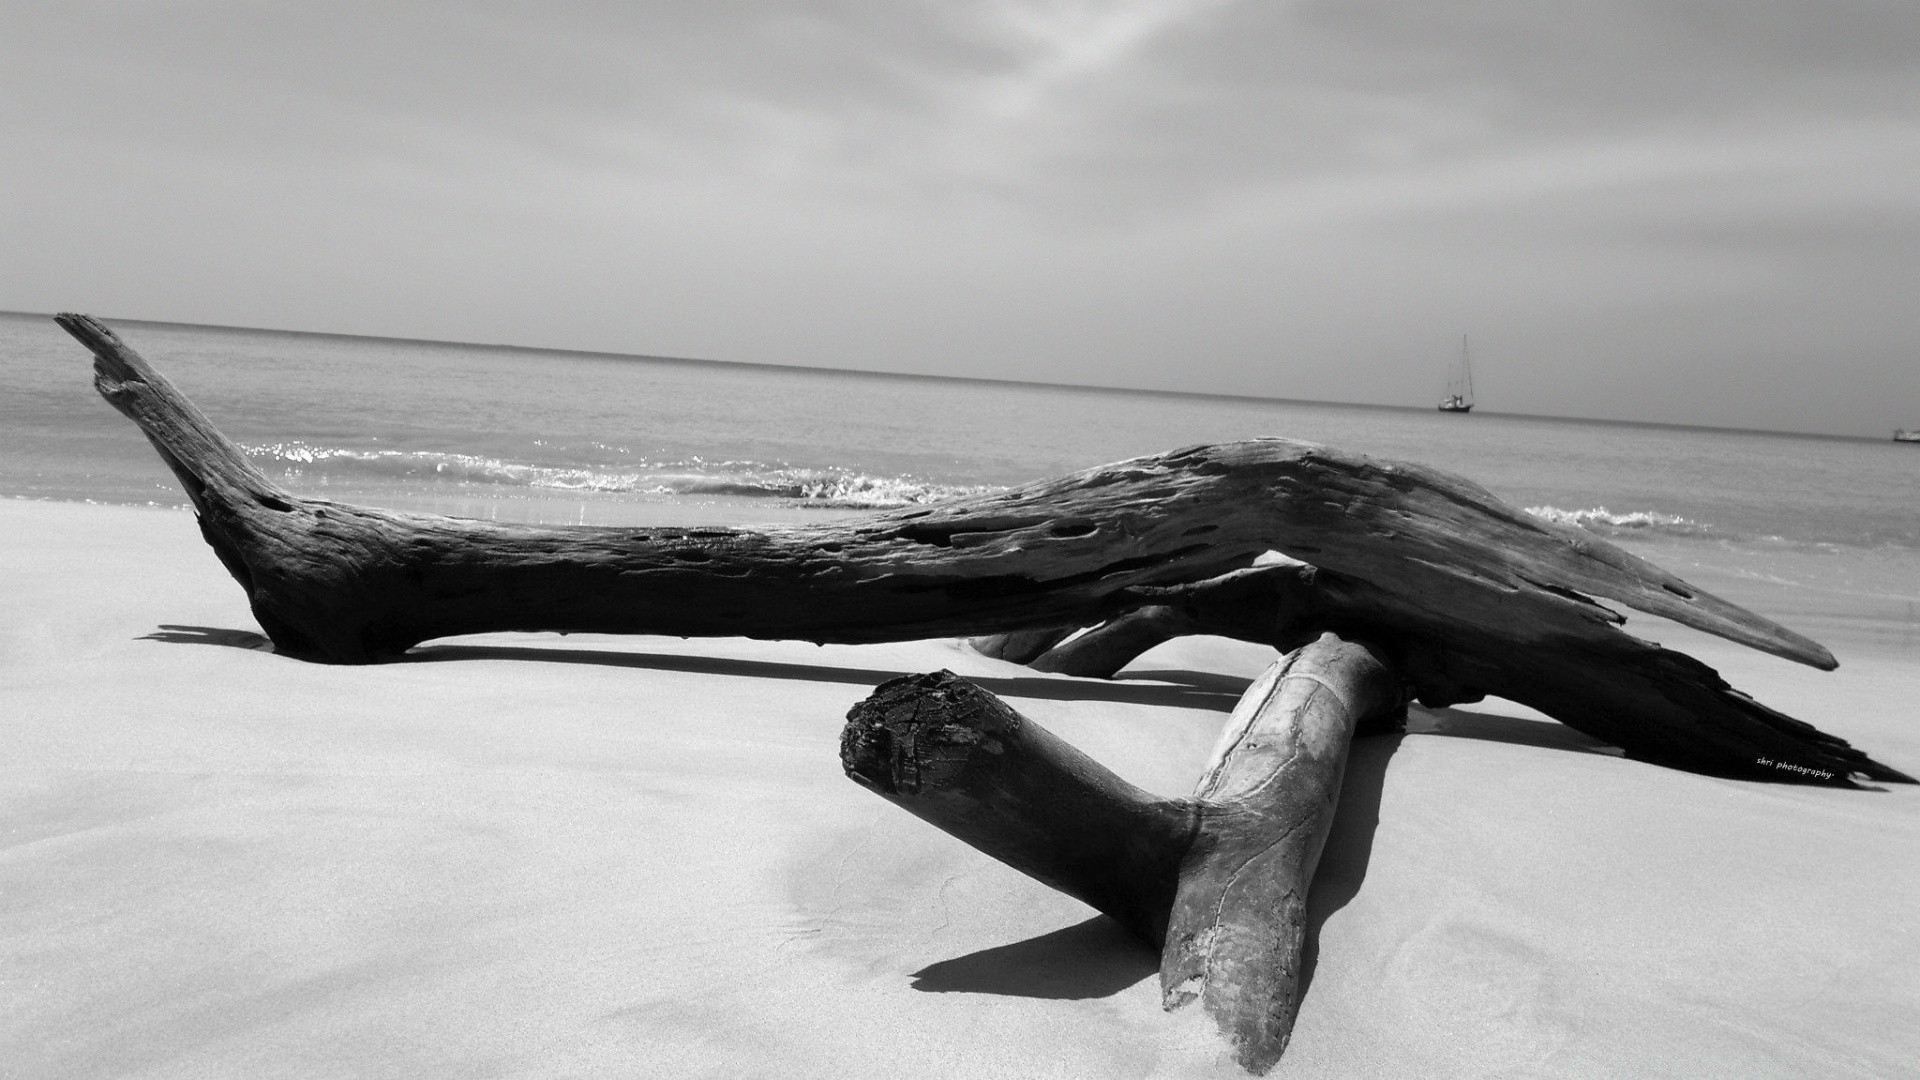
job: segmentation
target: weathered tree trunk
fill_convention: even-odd
[[[1602,541],[1534,518],[1460,478],[1406,463],[1380,463],[1307,444],[1275,439],[1199,447],[1119,463],[1001,493],[804,527],[670,529],[515,525],[379,511],[293,495],[258,473],[198,410],[102,324],[85,316],[62,315],[59,323],[95,353],[98,391],[142,428],[193,498],[208,540],[248,593],[270,637],[287,653],[344,663],[383,659],[431,637],[491,630],[570,630],[859,642],[999,633],[1042,626],[1089,625],[1136,604],[1116,594],[1133,586],[1193,582],[1245,565],[1273,548],[1444,606],[1453,594],[1492,590],[1613,624],[1619,617],[1573,592],[1608,597],[1817,667],[1835,666],[1819,644],[1704,592]]]
[[[1745,701],[1703,722],[1669,706],[1645,718],[1646,693],[1618,694],[1588,661],[1654,649],[1618,631],[1622,617],[1582,594],[1600,595],[1818,668],[1836,665],[1823,647],[1582,532],[1535,519],[1465,480],[1409,463],[1381,462],[1280,439],[1186,448],[993,494],[805,527],[655,528],[514,525],[376,510],[299,496],[266,479],[196,408],[100,322],[66,314],[58,321],[94,353],[96,389],[141,428],[192,498],[203,535],[240,586],[278,652],[307,659],[348,664],[389,659],[430,638],[502,630],[729,636],[853,643],[1031,632],[1020,648],[1151,605],[1181,606],[1198,625],[1291,649],[1309,629],[1336,628],[1402,648],[1422,700],[1470,700],[1490,692],[1513,696],[1645,758],[1734,775],[1847,783],[1848,772],[1904,779],[1832,737]],[[1654,664],[1662,687],[1651,696],[1723,704],[1731,692],[1710,670],[1683,657]],[[1271,549],[1314,564],[1283,573],[1232,574]]]
[[[1232,1043],[1243,1066],[1262,1073],[1280,1058],[1297,1014],[1307,895],[1338,797],[1351,736],[1357,722],[1397,716],[1405,702],[1399,678],[1378,651],[1328,634],[1274,663],[1242,698],[1192,799],[1165,801],[1138,790],[979,688],[947,672],[893,680],[851,710],[842,740],[842,765],[854,780],[954,836],[1111,916],[1160,950],[1163,1004],[1172,1010],[1197,1000]]]

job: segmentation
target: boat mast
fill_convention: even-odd
[[[1463,387],[1463,399],[1466,404],[1472,404],[1473,398],[1472,374],[1470,364],[1470,356],[1467,336],[1463,334],[1462,343],[1462,358],[1461,363]]]

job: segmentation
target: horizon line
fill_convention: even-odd
[[[104,321],[244,333],[266,333],[458,348],[551,353],[567,356],[798,371],[904,379],[925,379],[993,385],[1221,400],[1268,402],[1296,405],[1345,407],[1425,413],[1433,410],[1421,406],[1118,386],[906,372],[757,361],[732,360],[540,346],[495,342],[456,341],[391,335],[184,322],[144,318],[91,316]],[[1885,441],[1884,437],[1787,430],[1490,410],[1479,415],[1513,419],[1573,422],[1633,427],[1871,442]],[[0,314],[52,319],[55,313],[0,309]]]

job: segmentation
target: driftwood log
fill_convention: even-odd
[[[1379,461],[1280,438],[1192,447],[981,496],[810,526],[696,529],[515,525],[377,510],[296,495],[259,473],[206,417],[106,326],[84,315],[59,315],[59,323],[92,351],[98,392],[140,427],[192,499],[204,538],[246,593],[255,616],[281,654],[331,663],[386,661],[433,637],[507,630],[758,637],[853,643],[1089,627],[1146,607],[1185,607],[1243,625],[1241,635],[1291,649],[1329,628],[1393,649],[1415,692],[1427,703],[1470,701],[1491,693],[1518,699],[1645,759],[1718,774],[1846,785],[1852,776],[1909,779],[1831,736],[1751,702],[1703,665],[1621,633],[1622,616],[1588,597],[1602,597],[1825,670],[1835,660],[1819,645],[1581,531],[1538,520],[1463,479],[1415,464]],[[1234,577],[1271,549],[1304,563]],[[1045,655],[1044,633],[1026,643]]]
[[[987,495],[804,527],[688,529],[513,525],[377,510],[300,496],[267,479],[181,394],[98,320],[63,314],[58,321],[93,353],[96,389],[139,426],[187,491],[205,539],[241,587],[277,652],[332,664],[386,661],[433,637],[501,630],[583,631],[864,642],[967,635],[992,656],[1064,673],[1109,676],[1152,645],[1184,633],[1214,633],[1272,645],[1286,653],[1247,693],[1193,797],[1166,801],[1141,792],[972,685],[945,673],[891,681],[851,712],[841,751],[850,776],[947,831],[1098,908],[1161,949],[1163,998],[1170,1009],[1196,1000],[1232,1042],[1243,1066],[1262,1072],[1280,1057],[1297,1011],[1305,901],[1356,726],[1391,721],[1410,694],[1433,706],[1507,696],[1651,761],[1730,776],[1851,786],[1855,777],[1912,782],[1839,739],[1752,701],[1695,660],[1625,634],[1605,598],[1824,670],[1836,665],[1825,648],[1580,531],[1540,521],[1449,473],[1278,439],[1186,448]]]
[[[1162,1002],[1169,1011],[1197,1001],[1230,1042],[1242,1066],[1263,1073],[1280,1058],[1298,1014],[1308,890],[1330,825],[1355,724],[1395,717],[1405,710],[1401,678],[1381,651],[1328,633],[1275,662],[1244,694],[1191,798],[1168,801],[1143,792],[973,684],[946,672],[890,680],[850,711],[842,737],[842,766],[856,782],[982,851],[1100,910],[1161,951]]]

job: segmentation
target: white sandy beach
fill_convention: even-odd
[[[886,677],[947,667],[978,681],[1138,784],[1169,795],[1187,790],[1240,690],[1272,654],[1211,638],[1165,645],[1112,683],[1037,674],[940,641],[864,647],[638,637],[496,635],[425,646],[421,663],[329,668],[261,652],[244,598],[180,511],[0,500],[0,1076],[35,1077],[1198,1077],[1239,1075],[1198,1015],[1161,1013],[1154,956],[1090,910],[954,842],[845,779],[836,755],[843,714]],[[1291,1048],[1273,1075],[1292,1077],[1895,1077],[1920,1061],[1920,790],[1842,791],[1710,779],[1619,759],[1572,730],[1490,703],[1413,717],[1413,734],[1359,741],[1313,897],[1319,947]],[[1758,699],[1846,738],[1897,769],[1920,771],[1920,669],[1907,654],[1836,649],[1843,668],[1827,675],[1694,635],[1654,634],[1701,657]]]

